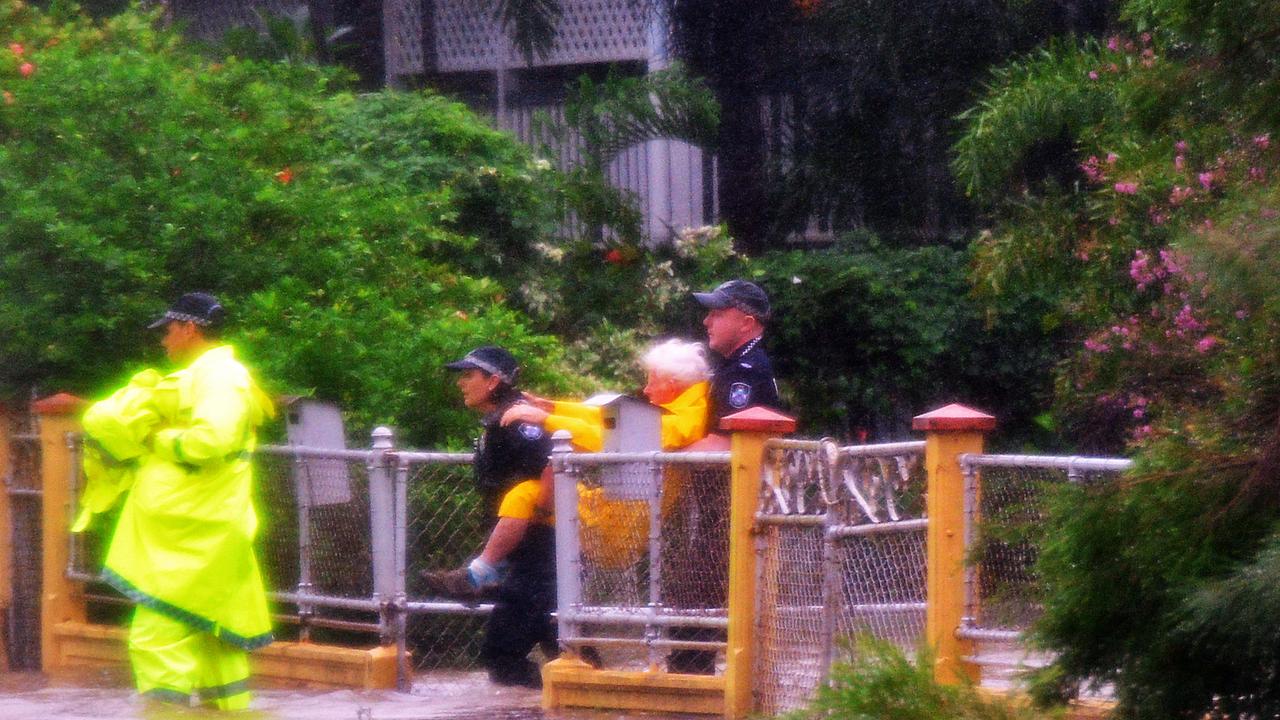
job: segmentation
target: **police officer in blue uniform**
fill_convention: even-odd
[[[736,279],[723,283],[710,292],[694,293],[694,298],[708,310],[703,322],[708,334],[708,345],[718,359],[712,371],[708,428],[718,429],[720,420],[729,415],[752,406],[781,407],[771,363],[761,344],[765,326],[772,314],[766,293],[752,282]]]

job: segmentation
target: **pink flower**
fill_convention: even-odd
[[[1242,320],[1247,318],[1249,314],[1247,310],[1243,309],[1238,309],[1234,314],[1235,318]]]
[[[1198,181],[1205,190],[1210,190],[1213,184],[1214,176],[1213,172],[1209,171],[1198,173]]]
[[[1176,170],[1183,171],[1185,164],[1185,156],[1179,154],[1174,157],[1174,166]]]
[[[14,42],[15,43],[10,43],[8,47],[12,54],[17,57],[22,57],[25,51],[24,47],[20,43]]]
[[[1207,335],[1197,342],[1195,347],[1198,352],[1202,354],[1207,353],[1220,343],[1219,339],[1212,335]]]
[[[1140,39],[1143,44],[1148,44],[1152,41],[1152,36],[1150,32],[1145,32],[1140,35]]]
[[[1188,148],[1188,145],[1185,140],[1178,140],[1174,146],[1176,151],[1180,154],[1185,153]]]
[[[1280,211],[1270,208],[1264,208],[1260,210],[1260,215],[1265,219],[1274,219],[1280,216]]]
[[[1117,51],[1120,47],[1120,38],[1117,36],[1112,36],[1108,38],[1106,45],[1107,48],[1112,51]]]
[[[1097,71],[1092,70],[1088,72],[1088,78],[1095,81],[1099,79],[1099,75]]]
[[[1168,219],[1168,215],[1161,211],[1155,206],[1151,206],[1148,210],[1148,216],[1151,223],[1158,226],[1164,224]]]
[[[24,62],[19,67],[19,73],[25,78],[30,77],[34,72],[36,68],[31,62]]]
[[[1119,217],[1113,216],[1108,219],[1108,224],[1111,226],[1118,226],[1121,222]]]
[[[1110,346],[1093,338],[1087,338],[1084,342],[1085,348],[1091,352],[1098,353],[1110,352]]]
[[[1253,140],[1254,145],[1259,149],[1264,150],[1268,149],[1270,144],[1269,133],[1264,133],[1254,137]]]
[[[1108,165],[1114,165],[1118,161],[1119,157],[1115,152],[1109,152],[1106,157],[1106,161]]]
[[[1097,157],[1091,155],[1079,166],[1086,177],[1091,182],[1098,183],[1104,181],[1106,176]]]
[[[1260,182],[1265,179],[1265,171],[1262,167],[1250,167],[1249,174],[1250,179]]]
[[[1195,317],[1193,309],[1190,305],[1184,305],[1174,320],[1176,330],[1180,333],[1197,332],[1204,329],[1204,324]]]
[[[1142,57],[1147,58],[1154,58],[1154,52],[1151,48],[1147,48],[1142,51]]]
[[[1153,427],[1149,424],[1145,424],[1140,426],[1133,431],[1133,436],[1135,440],[1141,440],[1146,438],[1153,434]]]
[[[1139,186],[1137,182],[1125,181],[1123,182],[1118,182],[1113,185],[1113,189],[1120,194],[1131,195],[1136,194]]]
[[[1144,418],[1146,413],[1145,409],[1141,408],[1136,408],[1131,412],[1134,418],[1140,419]]]
[[[1170,204],[1176,206],[1181,204],[1188,199],[1194,194],[1194,190],[1190,187],[1176,186],[1172,190],[1169,199]]]

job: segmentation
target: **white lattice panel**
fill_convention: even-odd
[[[184,0],[171,4],[176,18],[186,23],[188,35],[207,40],[219,40],[229,28],[242,26],[262,27],[259,11],[270,15],[283,15],[296,10],[298,6],[307,4],[300,0]]]
[[[535,58],[533,66],[544,66],[640,60],[648,58],[648,31],[649,17],[646,3],[635,0],[562,0],[563,14],[558,25],[557,37],[547,58]],[[505,50],[507,67],[525,67],[524,57],[500,34],[500,24],[493,14],[492,3],[475,0],[435,0],[435,46],[438,72],[494,70],[498,68]]]
[[[423,0],[383,0],[383,27],[385,60],[387,64],[386,73],[388,78],[394,78],[405,75],[419,74],[425,71],[423,48]]]

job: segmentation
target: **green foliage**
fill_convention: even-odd
[[[776,315],[769,332],[770,349],[780,376],[787,379],[785,392],[802,412],[806,431],[856,439],[865,430],[875,439],[901,438],[909,429],[912,416],[946,402],[963,401],[996,413],[1009,428],[1027,429],[1039,403],[1051,389],[1043,383],[1053,359],[1052,347],[1041,328],[1034,301],[989,314],[970,298],[966,275],[969,253],[936,246],[911,250],[889,248],[873,243],[861,249],[766,254],[752,263],[748,274],[769,292]],[[1008,440],[1028,438],[1016,433]]]
[[[1132,0],[1121,9],[1133,32],[1076,47],[1056,46],[998,72],[985,99],[968,115],[954,165],[990,212],[992,226],[976,245],[975,279],[985,303],[1039,295],[1049,309],[1044,317],[1075,345],[1057,371],[1058,424],[1086,450],[1116,452],[1127,446],[1139,457],[1138,471],[1110,488],[1074,488],[1056,502],[1040,569],[1046,581],[1046,612],[1037,636],[1060,657],[1039,688],[1045,696],[1089,682],[1114,682],[1124,718],[1262,717],[1274,714],[1274,651],[1243,640],[1244,627],[1231,618],[1250,613],[1247,593],[1273,565],[1271,551],[1258,555],[1280,516],[1276,495],[1275,419],[1280,409],[1280,359],[1275,348],[1280,292],[1275,258],[1280,251],[1280,196],[1274,183],[1280,160],[1272,139],[1279,122],[1280,70],[1274,61],[1275,9],[1263,2],[1203,3],[1192,0]]]
[[[913,660],[904,655],[900,649],[890,643],[869,637],[860,637],[852,649],[850,659],[833,665],[829,684],[820,688],[816,698],[806,709],[784,716],[788,720],[839,718],[847,720],[1027,720],[1045,716],[1028,709],[1014,707],[997,700],[985,699],[970,685],[941,685],[933,679],[933,657],[921,650]]]
[[[538,189],[543,172],[528,152],[457,105],[426,94],[349,95],[328,70],[307,64],[202,59],[144,15],[129,11],[98,25],[74,15],[47,15],[9,1],[0,3],[0,86],[6,93],[0,107],[0,298],[3,393],[22,396],[34,385],[95,395],[111,388],[137,363],[157,359],[157,340],[141,328],[175,296],[194,287],[216,291],[232,310],[232,335],[273,390],[312,393],[342,402],[354,429],[387,422],[401,426],[409,443],[440,442],[473,434],[473,419],[460,408],[443,362],[482,342],[503,342],[528,364],[530,378],[553,388],[561,385],[557,342],[531,331],[529,318],[507,306],[505,286],[488,275],[516,284],[534,242],[544,236],[555,218]]]

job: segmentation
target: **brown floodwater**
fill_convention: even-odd
[[[0,673],[0,720],[96,720],[123,718],[142,720],[206,720],[234,718],[238,720],[637,720],[641,718],[681,718],[692,720],[699,716],[582,711],[545,712],[539,708],[540,692],[533,690],[492,686],[483,672],[435,673],[419,676],[410,692],[256,688],[251,710],[229,714],[209,710],[145,704],[129,689],[127,672],[119,669],[86,671],[52,677],[36,673]]]

